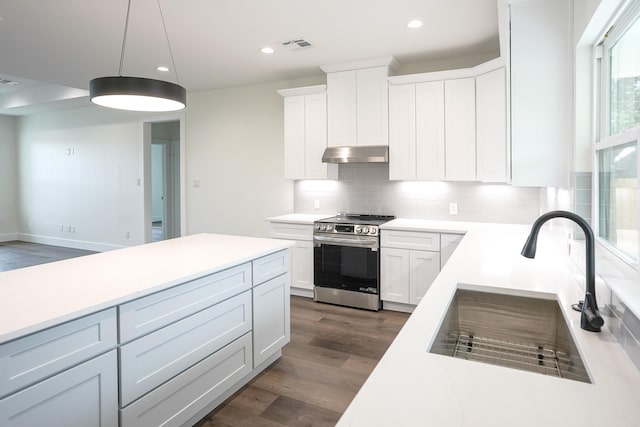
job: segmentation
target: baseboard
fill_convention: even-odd
[[[408,304],[391,302],[387,301],[383,301],[383,308],[384,310],[404,312],[405,313],[412,313],[414,310],[416,306]]]
[[[292,295],[310,298],[313,298],[314,294],[314,293],[313,289],[307,289],[291,287],[290,290],[290,294]]]
[[[17,233],[3,233],[5,234],[0,234],[0,242],[5,242],[10,241],[19,240],[19,234]]]
[[[12,240],[17,240],[34,243],[78,249],[100,252],[104,252],[124,248],[127,246],[107,244],[103,243],[61,238],[28,234],[22,233],[17,233],[15,238]]]

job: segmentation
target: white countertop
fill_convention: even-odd
[[[211,234],[198,234],[190,236],[19,269],[0,273],[0,343],[88,314],[200,277],[219,271],[291,246],[294,241]]]
[[[607,317],[601,334],[580,330],[580,313],[570,310],[570,305],[583,297],[583,278],[550,232],[544,230],[539,237],[536,259],[526,259],[519,254],[529,232],[529,226],[398,219],[383,225],[382,229],[423,231],[466,232],[465,236],[448,262],[340,420],[339,426],[546,426],[640,426],[640,374],[614,337],[609,328],[612,322]],[[590,384],[453,358],[428,352],[458,284],[497,288],[505,292],[523,295],[556,295],[591,378]]]
[[[293,213],[272,217],[267,219],[267,221],[272,222],[290,223],[297,224],[301,224],[305,225],[312,224],[316,221],[322,219],[331,217],[337,214],[301,214]]]

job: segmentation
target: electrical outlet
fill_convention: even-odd
[[[125,238],[128,239],[130,238],[130,232],[128,231],[126,232],[125,233]]]
[[[458,207],[457,203],[450,203],[449,206],[449,211],[450,215],[457,215],[458,213]]]
[[[318,210],[319,208],[320,210],[320,199],[314,199],[314,209]]]

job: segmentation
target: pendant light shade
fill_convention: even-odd
[[[122,76],[131,6],[131,0],[128,0],[120,62],[119,75],[113,76],[96,78],[90,81],[89,89],[91,102],[105,107],[124,110],[150,112],[163,112],[180,110],[186,107],[186,89],[177,83],[147,78]],[[162,11],[160,0],[156,0],[161,19],[165,37],[176,79],[178,82],[178,77]]]
[[[186,91],[184,87],[173,83],[159,80],[137,77],[113,76],[97,78],[90,81],[90,99],[93,103],[106,107],[125,110],[152,112],[163,112],[180,110],[186,107]]]

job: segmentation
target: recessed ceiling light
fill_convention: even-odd
[[[264,47],[260,49],[261,52],[265,54],[270,54],[274,53],[274,49],[270,47]]]
[[[165,66],[158,66],[156,69],[159,71],[164,72],[168,72],[169,70],[169,68]]]
[[[419,20],[413,20],[409,22],[408,21],[407,27],[413,29],[419,28],[423,26],[423,22]]]

